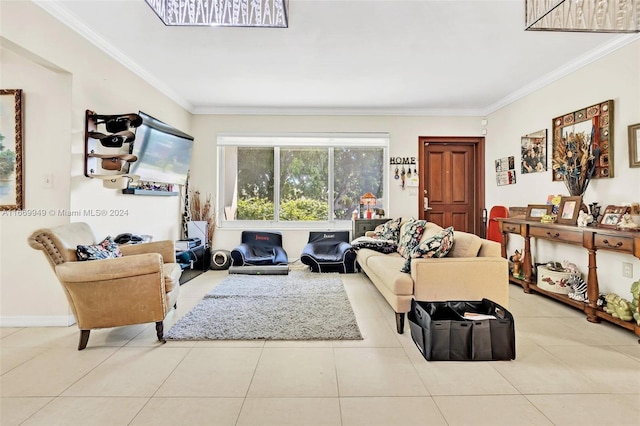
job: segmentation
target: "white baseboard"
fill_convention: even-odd
[[[0,316],[0,327],[43,327],[66,326],[72,325],[76,323],[74,315],[59,315],[57,316]]]

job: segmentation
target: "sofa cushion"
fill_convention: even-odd
[[[420,240],[426,225],[428,221],[422,220],[417,220],[413,219],[408,221],[402,226],[397,251],[403,257],[407,259],[410,257],[411,253]]]
[[[107,236],[102,242],[94,245],[77,245],[76,250],[78,261],[98,260],[121,257],[122,255],[118,245],[113,240],[111,236]]]
[[[449,252],[448,257],[477,257],[479,251],[482,245],[482,239],[474,234],[458,231],[454,231],[454,238],[455,242],[451,251]]]
[[[396,295],[409,295],[413,294],[414,288],[414,282],[410,274],[404,274],[399,271],[405,259],[397,253],[387,254],[386,255],[365,250],[362,250],[372,254],[363,259],[359,257],[359,261],[365,261],[367,266],[378,278],[390,292]]]
[[[373,235],[374,238],[380,238],[386,240],[391,240],[397,242],[399,241],[401,225],[402,218],[396,218],[398,219],[393,219],[386,222],[377,226],[374,230]]]
[[[362,236],[357,238],[350,243],[356,249],[367,248],[378,252],[387,254],[396,252],[398,246],[397,241],[379,238]]]
[[[454,232],[453,227],[448,227],[435,234],[428,238],[422,240],[414,249],[409,259],[407,259],[401,270],[401,272],[411,273],[411,259],[420,258],[438,258],[446,256],[454,245]]]

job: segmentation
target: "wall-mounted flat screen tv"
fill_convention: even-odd
[[[143,122],[137,129],[132,153],[138,157],[137,162],[132,162],[128,173],[140,176],[140,180],[160,183],[184,185],[187,180],[190,164],[194,138],[167,124],[142,112],[138,112]]]

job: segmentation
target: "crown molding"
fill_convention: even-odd
[[[34,0],[35,4],[43,9],[71,29],[75,31],[109,56],[138,76],[176,103],[190,112],[193,107],[188,101],[147,71],[139,66],[138,64],[119,50],[74,16],[57,0]]]
[[[67,11],[58,0],[33,0],[36,4],[110,56],[192,114],[203,115],[280,115],[303,116],[307,115],[318,116],[424,116],[486,116],[532,93],[629,44],[640,39],[640,34],[624,34],[594,49],[570,63],[563,66],[517,90],[485,108],[471,109],[387,108],[362,108],[320,107],[316,108],[302,107],[298,108],[294,107],[281,108],[277,107],[221,107],[192,104],[120,51]]]
[[[488,115],[528,95],[533,93],[566,76],[608,55],[619,49],[640,39],[640,34],[624,34],[588,52],[574,61],[551,72],[503,98],[489,107],[482,115]]]
[[[214,107],[201,106],[193,108],[192,114],[203,115],[279,115],[302,116],[441,116],[445,117],[452,116],[483,116],[484,110],[478,109],[432,109],[410,108],[365,108],[321,107],[315,108],[303,107],[299,108],[293,107],[282,108],[272,107],[263,107],[259,108],[251,107]]]

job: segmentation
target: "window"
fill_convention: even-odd
[[[378,207],[385,208],[385,187],[387,168],[383,167],[387,160],[389,138],[387,134],[298,134],[292,135],[264,136],[220,135],[218,139],[219,179],[218,189],[221,225],[251,226],[251,222],[264,226],[267,221],[275,227],[308,226],[310,222],[317,226],[330,226],[334,222],[351,220],[352,212],[360,208],[360,197],[367,192],[373,193],[378,199]]]

